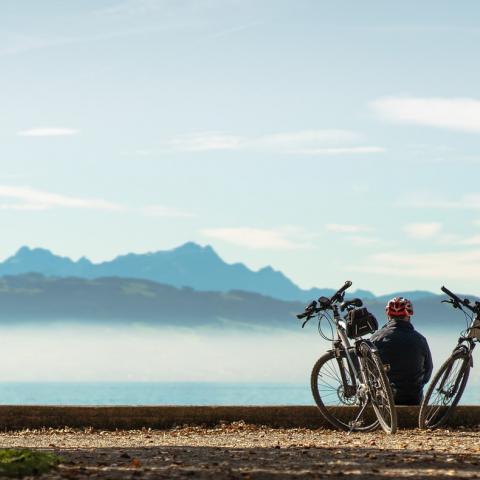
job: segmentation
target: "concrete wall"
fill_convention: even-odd
[[[97,406],[16,406],[0,405],[0,427],[4,430],[50,427],[92,427],[105,430],[150,428],[163,429],[186,424],[212,426],[224,421],[230,422],[243,420],[247,423],[275,427],[301,427],[312,428],[329,427],[315,407],[311,406]],[[480,406],[462,406],[457,408],[448,425],[467,426],[480,425]],[[418,407],[405,407],[397,407],[399,427],[417,427]],[[338,407],[341,412],[347,413],[348,407]]]

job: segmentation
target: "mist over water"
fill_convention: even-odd
[[[139,325],[135,326],[89,325],[68,324],[36,327],[0,327],[0,383],[0,403],[35,403],[42,399],[42,403],[263,403],[312,403],[309,385],[311,368],[318,357],[330,348],[330,343],[322,339],[313,327],[289,331],[267,330],[250,333],[244,330],[223,332],[205,329],[155,328]],[[436,368],[447,358],[456,343],[460,329],[455,324],[450,330],[421,331],[429,340]],[[480,369],[474,365],[463,403],[476,403],[480,401]],[[144,387],[129,396],[126,392],[132,382],[145,382]],[[155,382],[167,382],[171,387],[154,393]],[[59,393],[63,387],[55,382],[70,383],[69,397]],[[36,394],[25,400],[31,382],[37,383]],[[104,393],[100,393],[97,382],[103,383]],[[40,383],[49,385],[41,390]],[[96,391],[100,398],[92,398]],[[186,382],[195,382],[189,388]],[[48,401],[49,391],[53,401]],[[15,395],[22,397],[15,401]]]
[[[302,381],[307,378],[312,364],[323,349],[316,337],[301,332],[261,333],[250,334],[239,331],[220,333],[213,330],[154,328],[142,326],[131,327],[67,325],[36,328],[0,328],[0,360],[3,366],[0,372],[0,381],[188,381],[249,382],[253,381],[288,382]]]

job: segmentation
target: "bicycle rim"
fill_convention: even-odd
[[[312,394],[323,417],[331,424],[339,429],[353,431],[369,431],[378,427],[378,423],[371,409],[367,404],[367,395],[362,396],[350,373],[345,355],[337,358],[333,352],[328,352],[317,361],[312,370],[311,381]],[[346,383],[342,379],[342,369]]]
[[[382,362],[378,354],[371,349],[367,344],[363,344],[361,350],[364,369],[372,406],[380,425],[385,432],[391,434],[395,433],[397,429],[397,416],[392,391]]]
[[[469,375],[470,355],[464,351],[455,353],[443,364],[435,375],[426,393],[421,405],[419,417],[419,427],[430,429],[436,428],[444,424],[453,411],[454,407],[458,404],[465,388]]]

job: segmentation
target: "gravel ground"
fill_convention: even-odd
[[[351,434],[329,430],[279,429],[252,426],[237,422],[212,428],[186,427],[169,430],[116,431],[74,430],[70,429],[9,432],[0,434],[1,447],[25,447],[53,451],[63,457],[63,463],[55,470],[40,478],[49,479],[130,479],[165,478],[218,479],[317,478],[388,479],[405,478],[426,479],[450,477],[457,478],[480,478],[480,427],[426,432],[415,430],[404,430],[393,436],[386,435],[382,432]]]

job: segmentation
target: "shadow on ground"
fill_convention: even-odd
[[[129,478],[255,479],[334,478],[371,479],[412,478],[417,479],[448,478],[480,478],[480,458],[478,454],[449,454],[445,452],[405,449],[357,448],[334,447],[240,448],[172,446],[115,449],[109,448],[85,449],[53,449],[66,460],[56,471],[49,474],[48,478],[101,478],[118,479]],[[478,434],[472,434],[472,442],[479,442]]]

